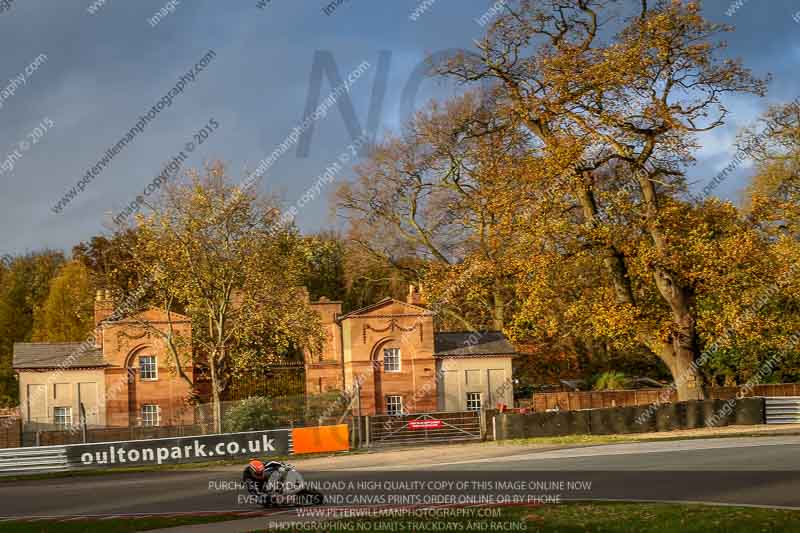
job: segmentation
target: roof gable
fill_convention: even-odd
[[[386,316],[409,315],[433,315],[431,311],[423,307],[411,304],[391,298],[384,298],[376,303],[350,312],[340,317],[340,321],[350,318],[364,316]]]

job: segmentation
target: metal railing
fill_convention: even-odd
[[[35,448],[20,448],[0,449],[0,476],[34,474],[42,472],[50,472],[65,471],[70,469],[65,446],[48,446]]]
[[[765,398],[766,424],[787,424],[800,423],[800,397],[770,397]]]

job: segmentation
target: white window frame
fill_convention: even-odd
[[[479,411],[483,409],[482,392],[466,392],[466,411]]]
[[[154,355],[144,354],[139,356],[139,373],[141,381],[158,381],[158,368],[157,357]],[[144,358],[151,358],[153,362],[152,371],[153,377],[145,377],[143,364],[142,363]]]
[[[53,422],[60,427],[68,428],[72,426],[72,408],[68,406],[53,406]],[[64,417],[57,414],[59,410],[63,410]],[[62,419],[61,423],[58,419]]]
[[[141,406],[142,427],[159,427],[161,420],[160,416],[161,412],[161,408],[156,404],[145,404]],[[156,408],[153,410],[147,408],[149,408]],[[154,421],[152,416],[154,415]]]
[[[385,397],[386,407],[386,414],[392,416],[399,416],[404,414],[402,396],[400,395],[388,395]]]
[[[383,369],[384,373],[397,373],[401,372],[402,366],[401,359],[401,352],[399,348],[383,348]],[[387,353],[389,353],[396,354],[396,368],[394,368],[395,364],[391,369],[387,367]]]

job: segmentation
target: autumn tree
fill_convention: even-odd
[[[33,342],[75,342],[84,340],[94,327],[93,302],[94,287],[89,270],[82,263],[73,260],[64,264],[50,282],[47,296],[43,303],[34,309],[33,332]]]
[[[13,342],[30,342],[32,337],[35,309],[43,304],[48,294],[51,281],[65,261],[63,253],[55,251],[46,250],[14,257],[7,266],[2,267],[3,274],[0,280],[0,403],[15,405],[18,401],[17,384],[12,367],[13,349]]]
[[[323,232],[305,237],[305,247],[307,251],[307,265],[304,280],[304,285],[307,289],[312,300],[316,300],[321,297],[325,297],[331,300],[340,301],[345,297],[345,266],[346,244],[337,234],[330,232]]]
[[[770,230],[777,235],[787,235],[796,239],[800,237],[800,103],[796,100],[788,104],[772,106],[753,126],[744,130],[739,138],[739,145],[744,152],[756,162],[756,171],[746,192],[745,200],[753,215],[766,224],[765,229]]]
[[[81,263],[90,271],[93,283],[96,288],[102,288],[121,293],[127,293],[134,290],[142,285],[144,281],[133,260],[132,251],[135,247],[137,234],[135,227],[118,227],[109,235],[94,235],[87,241],[82,242],[72,247],[72,258]]]
[[[349,238],[370,254],[385,261],[411,281],[422,281],[428,302],[437,307],[439,317],[468,330],[485,325],[502,330],[509,305],[511,274],[504,253],[512,237],[513,217],[522,215],[519,210],[501,208],[504,202],[519,205],[519,190],[512,196],[507,186],[509,173],[519,172],[517,157],[525,147],[526,135],[495,114],[480,92],[471,92],[442,104],[433,102],[409,122],[399,135],[390,136],[374,147],[367,160],[356,168],[356,179],[338,190],[338,208],[350,224]],[[452,278],[463,281],[454,288]]]
[[[345,240],[343,244],[345,252],[344,257],[344,285],[343,311],[347,312],[367,306],[387,297],[403,300],[407,294],[408,283],[417,280],[416,276],[421,262],[413,257],[393,257],[391,262],[359,243]]]
[[[506,12],[490,26],[476,56],[462,56],[440,67],[441,72],[467,82],[490,81],[497,85],[497,100],[534,137],[533,151],[540,164],[530,179],[538,183],[546,200],[573,201],[578,210],[570,221],[580,226],[585,244],[591,246],[601,260],[610,293],[602,308],[608,311],[609,327],[626,336],[632,335],[661,358],[672,373],[681,399],[702,398],[702,378],[697,362],[702,350],[697,328],[697,287],[680,265],[685,264],[681,248],[674,245],[664,216],[680,201],[680,193],[686,190],[682,169],[692,161],[696,133],[722,126],[728,113],[721,99],[728,93],[763,93],[765,85],[737,62],[721,58],[719,35],[731,28],[709,22],[700,15],[697,2],[647,1],[637,2],[635,11],[619,17],[629,6],[603,0],[523,0],[506,4]],[[632,283],[631,261],[618,237],[608,230],[607,221],[615,218],[599,195],[610,179],[627,185],[620,191],[629,197],[631,220],[643,238],[638,241],[649,281],[643,295]],[[655,322],[651,307],[664,308]]]
[[[235,367],[269,365],[297,347],[317,348],[323,338],[318,316],[310,309],[297,287],[301,286],[306,257],[301,239],[294,228],[282,222],[280,211],[271,200],[233,185],[221,163],[214,163],[202,173],[193,170],[188,173],[189,181],[168,187],[161,203],[150,213],[137,215],[139,236],[134,254],[140,267],[153,281],[156,298],[168,314],[179,310],[192,318],[193,340],[199,360],[208,365],[215,422],[219,431],[221,420],[221,400]],[[169,331],[159,333],[170,345]],[[178,358],[178,347],[169,347],[174,357]],[[180,360],[174,363],[180,369]]]

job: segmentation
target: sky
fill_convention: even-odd
[[[286,206],[295,205],[334,161],[350,150],[352,128],[367,128],[370,115],[378,135],[397,130],[411,112],[433,97],[442,98],[460,91],[456,84],[419,75],[429,55],[456,49],[471,49],[484,30],[477,21],[494,2],[483,0],[343,0],[243,0],[220,2],[208,0],[0,0],[0,168],[0,256],[50,248],[66,250],[96,234],[109,231],[113,221],[180,153],[182,170],[214,160],[224,161],[232,178],[244,181],[249,171],[267,166],[257,187],[278,196]],[[701,137],[697,164],[688,170],[689,181],[697,191],[731,161],[737,130],[749,124],[772,103],[791,101],[799,95],[797,68],[800,57],[800,25],[793,18],[800,4],[791,0],[747,1],[729,16],[730,0],[707,0],[703,11],[710,20],[736,25],[727,37],[729,57],[738,57],[759,76],[773,75],[767,98],[737,97],[725,101],[731,112],[727,125]],[[321,65],[334,63],[343,81],[355,71],[349,94],[338,102],[352,102],[353,115],[346,121],[336,106],[313,122],[313,132],[303,140],[306,151],[293,144],[267,165],[261,164],[302,124],[313,83],[314,61]],[[341,226],[330,208],[329,193],[351,175],[347,166],[299,210],[296,221],[301,230],[309,232]],[[718,196],[737,201],[746,183],[750,164],[746,164],[714,191]],[[138,123],[140,127],[104,164],[91,170]],[[327,76],[321,76],[320,102],[334,89]],[[65,204],[62,199],[81,182],[81,189]],[[146,117],[160,101],[162,109]]]

